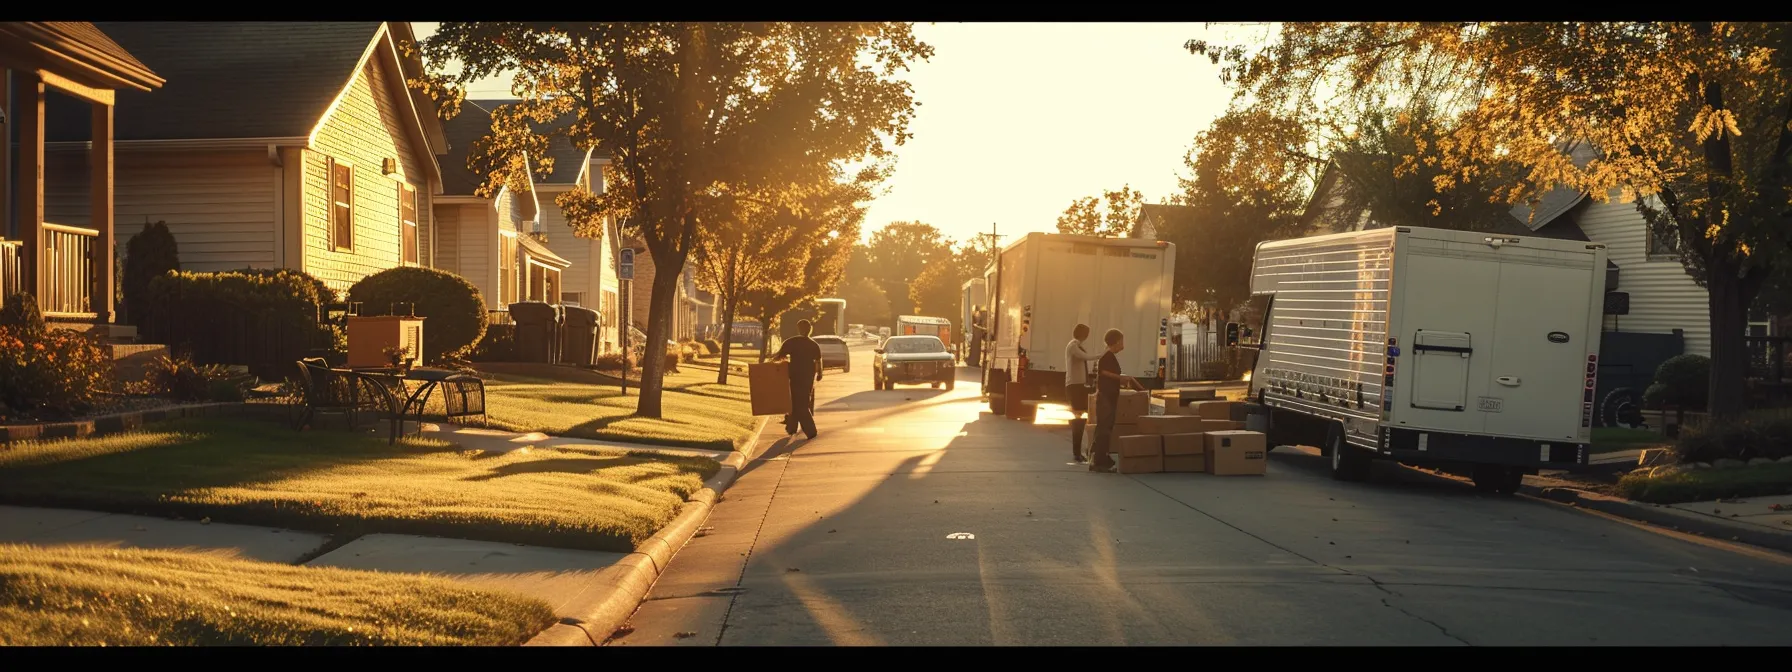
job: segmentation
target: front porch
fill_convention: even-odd
[[[98,332],[109,337],[133,337],[135,329],[115,325],[116,268],[113,198],[115,90],[128,87],[147,92],[162,85],[164,81],[91,24],[84,22],[0,22],[0,138],[0,205],[0,302],[17,291],[34,295],[46,319],[62,327]],[[68,226],[45,219],[45,109],[49,94],[71,96],[91,106],[91,133],[89,144],[90,216],[87,227]]]

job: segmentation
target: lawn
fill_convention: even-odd
[[[672,520],[685,500],[718,468],[714,460],[571,448],[521,449],[503,454],[466,451],[446,442],[410,439],[391,447],[380,435],[325,431],[296,432],[281,425],[237,418],[201,418],[176,421],[151,430],[105,437],[22,444],[0,454],[0,502],[158,515],[293,528],[342,535],[389,532],[625,552]]]
[[[1648,476],[1648,470],[1640,470],[1624,476],[1617,485],[1617,492],[1628,499],[1659,504],[1669,504],[1735,498],[1792,494],[1792,464],[1772,464],[1731,469],[1707,468],[1680,472],[1653,478]]]
[[[0,646],[389,645],[434,645],[508,646],[521,644],[555,621],[549,605],[529,597],[474,589],[449,580],[410,575],[287,565],[238,559],[212,554],[83,546],[50,548],[7,544],[0,547]]]
[[[486,382],[487,426],[511,431],[536,432],[559,436],[733,451],[736,443],[747,438],[754,426],[746,377],[731,377],[729,385],[715,384],[715,371],[683,365],[683,371],[666,373],[661,419],[635,417],[639,391],[633,385],[624,397],[616,386],[558,381],[499,375]]]
[[[1647,430],[1616,427],[1601,427],[1592,429],[1592,452],[1596,454],[1631,449],[1642,449],[1668,446],[1672,444],[1671,440],[1658,433]]]

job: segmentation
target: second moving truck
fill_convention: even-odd
[[[1517,491],[1525,474],[1586,464],[1593,416],[1606,264],[1605,246],[1579,241],[1406,227],[1393,227],[1259,244],[1252,267],[1251,292],[1269,297],[1250,386],[1247,427],[1267,431],[1270,445],[1317,445],[1330,457],[1332,474],[1343,481],[1367,478],[1369,461],[1376,458],[1468,471],[1480,489],[1509,494]]]
[[[1086,345],[1092,353],[1104,350],[1103,336],[1108,329],[1118,328],[1126,335],[1126,347],[1119,357],[1122,373],[1137,378],[1145,387],[1162,388],[1165,373],[1175,251],[1172,243],[1151,240],[1058,234],[1031,233],[1004,248],[986,276],[991,309],[985,360],[984,391],[991,394],[991,411],[1000,413],[1008,381],[1022,382],[1037,395],[1055,399],[1063,396],[1066,367],[1063,351],[1079,322],[1092,328]]]

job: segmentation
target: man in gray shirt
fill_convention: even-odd
[[[1088,403],[1091,390],[1088,384],[1088,362],[1098,359],[1101,353],[1091,353],[1082,345],[1092,331],[1086,324],[1077,324],[1073,332],[1074,338],[1068,342],[1065,348],[1065,372],[1066,394],[1073,416],[1070,423],[1073,457],[1077,463],[1086,462],[1081,446],[1088,421],[1084,416],[1088,409]]]

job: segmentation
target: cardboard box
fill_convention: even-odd
[[[1164,435],[1173,434],[1200,433],[1209,430],[1205,425],[1208,421],[1198,417],[1178,415],[1165,415],[1163,416],[1146,416],[1139,418],[1138,424],[1143,433]]]
[[[1148,393],[1129,390],[1121,390],[1117,399],[1116,408],[1116,424],[1136,424],[1139,418],[1149,416],[1151,408],[1151,397]],[[1092,424],[1099,421],[1099,413],[1098,392],[1090,396],[1088,407]]]
[[[752,412],[754,416],[781,415],[791,412],[791,392],[787,362],[768,362],[764,363],[749,364],[748,369]]]
[[[1163,453],[1168,456],[1206,455],[1206,433],[1181,433],[1181,434],[1162,435]]]
[[[1209,462],[1209,472],[1218,475],[1264,475],[1266,470],[1266,440],[1262,433],[1238,430],[1207,432],[1207,447]]]
[[[1198,455],[1164,455],[1163,460],[1163,471],[1174,473],[1205,473],[1207,469],[1207,455],[1202,454]]]
[[[1164,471],[1165,458],[1161,454],[1153,456],[1131,457],[1122,456],[1117,460],[1117,471],[1123,474],[1156,473]]]
[[[1160,456],[1164,454],[1162,437],[1158,435],[1122,435],[1116,437],[1113,442],[1113,450],[1122,457],[1141,457]]]
[[[1214,420],[1223,420],[1228,421],[1232,420],[1232,411],[1237,402],[1222,400],[1192,402],[1188,407],[1191,413],[1205,419]]]

